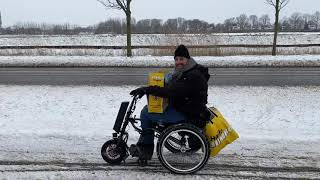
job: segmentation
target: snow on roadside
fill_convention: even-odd
[[[101,145],[107,140],[111,139],[112,128],[120,103],[131,99],[129,92],[137,86],[33,86],[0,85],[0,161],[75,163],[104,163],[100,155]],[[320,99],[320,87],[225,87],[209,87],[209,106],[216,106],[240,135],[239,139],[221,151],[217,157],[210,159],[212,164],[243,166],[286,167],[320,167],[319,161],[320,157],[319,151],[320,145]],[[139,136],[131,127],[129,131],[130,135],[128,144],[135,143]],[[4,176],[13,177],[20,176],[28,178],[30,174],[24,174],[5,172]],[[146,102],[145,97],[138,103],[136,114],[138,115],[140,110]],[[124,177],[120,171],[117,177]],[[145,177],[149,174],[137,173]],[[36,178],[43,175],[35,173]]]
[[[128,57],[118,56],[114,57],[110,56],[103,57],[99,56],[0,56],[0,67],[11,67],[15,66],[32,67],[45,67],[49,66],[68,67],[100,66],[127,67],[148,67],[152,66],[161,67],[172,67],[174,64],[173,57],[169,56],[142,56]],[[199,63],[211,67],[320,67],[320,55],[289,55],[287,56],[227,56],[223,57],[205,56],[193,57]]]
[[[106,86],[15,86],[0,85],[0,135],[19,135],[23,134],[28,135],[61,136],[76,136],[103,137],[107,134],[111,134],[114,121],[121,101],[127,101],[131,99],[129,93],[135,86],[112,87]],[[221,111],[243,138],[256,138],[302,140],[320,140],[320,99],[320,87],[209,87],[209,106],[215,106]],[[144,97],[139,104],[136,111],[137,115],[146,102]]]

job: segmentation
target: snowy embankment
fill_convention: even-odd
[[[132,46],[175,46],[179,44],[184,44],[188,46],[221,45],[272,45],[273,41],[273,33],[216,33],[212,34],[132,34]],[[103,34],[101,35],[54,35],[50,36],[46,35],[0,35],[0,46],[87,46],[126,46],[126,35]],[[44,48],[32,49],[18,49],[0,49],[0,55],[3,56],[87,56],[125,56],[125,49],[48,49]],[[271,48],[225,47],[217,48],[190,48],[191,54],[198,56],[208,55],[213,56],[257,55],[267,55],[271,53]],[[320,33],[279,33],[277,41],[278,45],[319,44],[320,40]],[[311,46],[309,47],[279,47],[277,50],[279,55],[320,54],[320,46]],[[144,49],[133,49],[132,53],[136,56],[154,55],[157,56],[172,55],[172,49],[142,48]]]
[[[58,67],[85,67],[89,66],[96,67],[170,67],[174,66],[173,56],[136,56],[128,58],[129,57],[115,57],[109,56],[105,57],[97,56],[0,56],[0,67],[15,67],[19,66],[24,67],[47,67],[51,66]],[[205,56],[193,57],[199,63],[211,67],[320,67],[320,55],[293,55],[289,56],[229,56],[223,57]]]
[[[65,87],[55,86],[10,86],[0,85],[0,156],[2,161],[22,160],[35,161],[93,162],[102,162],[99,153],[100,146],[110,138],[114,121],[121,101],[131,100],[129,93],[135,86],[116,87],[100,86],[69,86]],[[320,98],[320,87],[209,87],[209,106],[217,107],[240,135],[240,139],[221,152],[222,155],[232,154],[237,156],[248,155],[272,157],[277,156],[285,157],[290,156],[306,157],[311,156],[319,159],[320,139]],[[130,143],[135,142],[139,135],[130,128]],[[138,104],[136,112],[137,116],[146,101],[144,97]],[[320,167],[320,163],[315,165]]]

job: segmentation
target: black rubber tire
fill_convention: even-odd
[[[165,129],[163,133],[160,136],[157,143],[157,155],[159,160],[164,167],[170,171],[177,174],[191,174],[196,172],[202,169],[206,164],[210,156],[210,147],[209,143],[201,130],[197,127],[191,124],[179,124],[171,126],[169,128]],[[200,137],[202,142],[203,142],[205,147],[204,148],[205,152],[204,153],[204,158],[200,164],[196,168],[189,171],[181,171],[174,169],[168,165],[165,161],[163,157],[161,148],[163,143],[165,143],[164,141],[169,134],[174,131],[176,131],[177,130],[188,130],[194,132]]]
[[[116,147],[118,143],[119,140],[117,139],[113,139],[104,143],[101,149],[101,155],[102,157],[107,163],[112,164],[119,164],[122,162],[126,155],[126,148],[124,144],[122,143],[117,147]],[[112,152],[107,152],[108,148],[113,148],[112,153],[114,153],[113,155],[109,153],[111,153]],[[115,149],[116,148],[118,149]]]

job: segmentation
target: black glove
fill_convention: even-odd
[[[141,87],[139,88],[138,88],[130,92],[130,95],[134,96],[138,96],[138,98],[139,98],[143,97],[146,93],[148,87]]]

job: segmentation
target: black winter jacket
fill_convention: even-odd
[[[169,98],[169,104],[174,108],[192,118],[197,118],[202,116],[202,114],[206,114],[206,108],[208,92],[208,81],[210,77],[208,72],[208,68],[198,64],[191,69],[182,73],[182,74],[179,78],[171,80],[167,86],[162,88],[154,86],[149,87],[146,91],[147,94],[149,94],[161,97]]]

